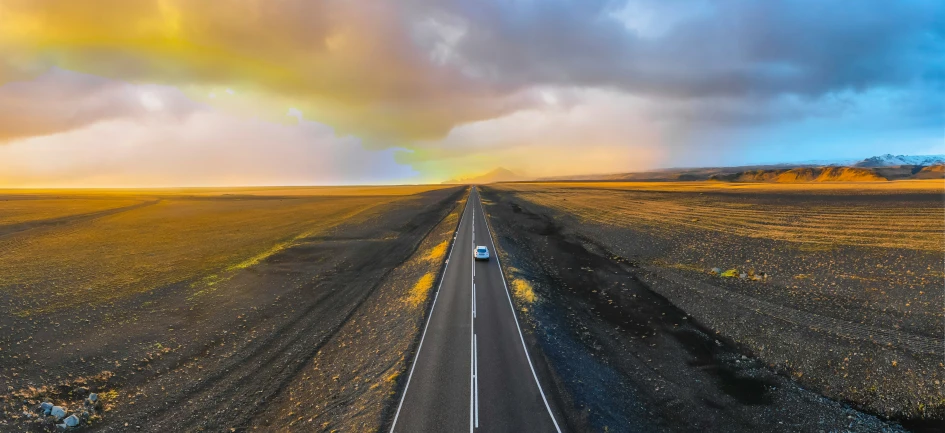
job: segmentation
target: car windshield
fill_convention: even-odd
[[[478,247],[477,250],[479,252],[486,252],[486,248],[484,247]]]

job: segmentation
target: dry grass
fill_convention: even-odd
[[[155,197],[178,197],[182,196],[197,197],[238,196],[300,196],[304,197],[317,196],[400,196],[453,187],[456,185],[393,185],[389,186],[309,186],[287,187],[235,187],[179,188],[115,189],[0,189],[0,197],[15,197],[38,196],[42,197],[61,196],[69,199],[80,198],[107,198],[136,197],[144,195]]]
[[[827,191],[861,192],[865,194],[892,193],[925,193],[942,190],[942,181],[903,181],[865,184],[725,184],[709,182],[662,183],[563,183],[506,184],[499,187],[524,193],[523,197],[538,204],[564,210],[584,220],[620,227],[643,226],[656,230],[673,230],[681,226],[714,231],[722,235],[736,235],[812,244],[839,244],[880,247],[893,247],[937,251],[945,250],[945,210],[941,204],[924,206],[901,206],[894,203],[855,207],[841,203],[813,207],[804,202],[771,204],[744,197],[737,193],[779,192],[820,193]],[[729,195],[702,195],[691,192],[737,192]],[[690,192],[686,194],[652,194],[652,192]]]
[[[432,288],[434,280],[434,276],[432,272],[428,272],[421,277],[414,285],[411,289],[408,296],[407,301],[412,307],[417,307],[425,302]]]
[[[77,200],[66,198],[24,199],[17,197],[12,198],[0,196],[0,227],[7,225],[66,217],[68,216],[86,214],[138,204],[139,200],[128,198],[105,198],[81,200]]]
[[[440,262],[446,257],[447,251],[449,247],[450,242],[451,241],[447,240],[442,242],[434,247],[424,256],[424,260],[432,262]]]
[[[459,220],[462,207],[458,205],[439,225],[441,230],[430,235],[429,239],[444,239],[431,247],[426,247],[425,251],[421,251],[416,257],[411,259],[409,266],[418,266],[428,269],[438,269],[446,258],[448,253],[453,232]],[[414,308],[425,305],[431,294],[436,277],[433,271],[426,271],[411,288],[406,296],[405,301],[408,305]]]
[[[293,190],[297,195],[279,197],[278,190],[240,189],[243,193],[249,191],[258,196],[232,197],[201,191],[195,195],[179,195],[179,191],[163,191],[156,196],[150,191],[76,192],[71,197],[60,191],[20,191],[3,196],[6,201],[0,212],[0,228],[12,221],[27,222],[148,202],[155,203],[95,218],[9,234],[0,238],[0,289],[23,302],[13,312],[19,315],[55,310],[70,304],[104,302],[178,283],[190,283],[198,293],[226,278],[226,274],[255,264],[291,245],[300,238],[316,235],[343,222],[368,220],[378,206],[401,200],[411,200],[411,195],[433,188],[409,187],[312,188]]]
[[[521,278],[513,277],[512,280],[512,291],[514,297],[522,302],[529,304],[534,303],[537,299],[532,285],[527,281]]]

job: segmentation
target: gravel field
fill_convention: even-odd
[[[780,430],[784,431],[885,430],[901,428],[934,431],[942,422],[945,403],[942,392],[943,218],[945,214],[941,191],[912,185],[900,190],[887,185],[871,190],[813,186],[806,193],[802,186],[736,189],[708,184],[681,186],[535,183],[499,185],[482,189],[501,249],[522,277],[534,281],[539,300],[531,308],[537,341],[577,411],[592,427],[636,417],[629,408],[655,412],[643,417],[670,431],[690,430],[671,421],[691,413],[715,431]],[[588,383],[623,383],[622,402],[609,415]],[[651,296],[660,313],[656,317],[637,305]],[[588,372],[577,359],[596,360],[604,367]],[[849,416],[864,423],[858,429],[843,424]],[[693,349],[714,345],[710,354],[694,354]],[[713,268],[723,273],[734,269],[734,279],[713,274]],[[739,382],[740,377],[755,377],[754,386]],[[674,314],[688,316],[682,321],[665,321]],[[648,379],[668,381],[673,385],[657,386]],[[706,388],[703,382],[715,382],[721,390]],[[715,371],[715,380],[697,377]],[[574,279],[564,272],[585,271]],[[796,413],[818,414],[800,420]],[[707,368],[702,358],[715,360]]]
[[[64,417],[43,416],[41,402],[48,402],[77,417],[79,428],[89,431],[231,431],[251,428],[371,430],[384,424],[408,352],[415,342],[432,282],[425,275],[437,275],[442,263],[438,251],[445,250],[455,226],[457,204],[465,197],[465,188],[405,188],[367,191],[342,187],[348,195],[321,189],[314,195],[291,189],[287,195],[255,190],[237,195],[205,193],[151,197],[132,205],[121,201],[85,203],[97,197],[72,196],[78,212],[64,219],[61,212],[33,212],[31,226],[0,234],[0,255],[18,267],[0,269],[0,275],[14,275],[0,280],[0,431],[55,431]],[[73,248],[48,248],[44,260],[26,260],[44,245],[69,245]],[[9,200],[44,200],[41,195]]]

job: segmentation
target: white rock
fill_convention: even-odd
[[[53,407],[53,404],[49,402],[42,402],[40,406],[40,410],[43,414],[44,415],[49,415]]]
[[[59,406],[55,406],[51,408],[50,414],[56,418],[56,420],[62,419],[65,415],[66,413],[64,409]]]
[[[79,418],[74,415],[74,414],[67,417],[64,421],[64,423],[69,427],[73,427],[78,426],[80,422]]]

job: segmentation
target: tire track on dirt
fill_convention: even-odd
[[[660,278],[703,295],[715,298],[720,302],[741,306],[745,309],[818,332],[831,334],[843,338],[869,342],[882,346],[893,346],[905,348],[916,353],[941,354],[945,344],[945,340],[909,334],[846,321],[775,304],[682,277],[653,269],[647,270]]]
[[[91,221],[108,216],[130,211],[157,204],[163,200],[156,199],[139,203],[133,205],[74,215],[69,215],[61,217],[38,220],[27,221],[19,223],[4,225],[0,225],[0,241],[22,234],[34,231],[49,230]]]
[[[302,242],[273,257],[274,261],[289,260],[300,262],[332,254],[336,248],[344,247],[353,253],[334,261],[328,276],[298,287],[280,304],[262,308],[262,314],[267,315],[257,328],[267,328],[262,337],[245,340],[228,356],[224,341],[207,352],[205,346],[184,356],[163,375],[159,375],[140,386],[139,392],[149,395],[136,405],[148,408],[140,411],[129,408],[102,427],[102,431],[124,431],[126,422],[132,424],[148,420],[142,428],[148,431],[166,431],[219,430],[247,425],[266,407],[266,403],[281,393],[296,377],[301,370],[362,306],[390,272],[414,253],[422,241],[451,208],[450,203],[454,202],[460,191],[447,196],[399,227],[400,235],[395,238],[364,238],[339,242],[340,246],[325,249],[322,242]],[[213,370],[187,385],[185,365],[201,351]],[[293,317],[281,322],[276,317],[292,307],[299,307]],[[180,389],[167,395],[157,390]],[[265,265],[253,272],[268,272]],[[347,232],[342,228],[336,231],[343,236]],[[236,334],[237,339],[246,338],[245,334]],[[225,357],[214,364],[214,357]],[[305,301],[302,305],[297,304],[298,297]]]

